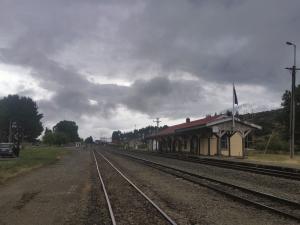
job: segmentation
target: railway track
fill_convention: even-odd
[[[157,156],[175,159],[191,162],[214,166],[231,169],[249,172],[277,177],[279,177],[294,180],[299,180],[300,182],[300,174],[299,170],[296,169],[283,167],[266,165],[248,163],[244,162],[235,162],[216,159],[207,159],[195,157],[188,155],[189,156],[177,155],[170,155],[164,154],[152,153],[152,154]]]
[[[300,203],[292,201],[269,194],[257,191],[252,190],[247,188],[235,185],[215,179],[199,175],[175,168],[151,161],[134,156],[122,153],[115,153],[128,158],[144,164],[151,167],[161,171],[191,182],[208,188],[225,195],[231,198],[247,204],[250,204],[261,209],[268,210],[272,212],[293,220],[300,222]]]
[[[96,151],[92,151],[98,174],[105,197],[110,216],[111,222],[113,225],[120,224],[166,224],[177,225],[175,221],[170,218],[166,213],[127,177],[108,159],[102,154]],[[113,184],[118,186],[113,189],[111,182],[118,182]],[[133,218],[136,214],[137,218]],[[108,173],[108,169],[110,170]]]

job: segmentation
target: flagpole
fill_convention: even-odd
[[[234,108],[235,101],[234,90],[234,82],[233,85],[233,90],[232,94],[233,98],[232,101],[233,99],[232,113],[232,122],[233,130],[235,128],[235,124],[234,117],[235,112],[233,111],[235,111]]]

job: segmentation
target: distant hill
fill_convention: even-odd
[[[241,104],[235,107],[239,114],[243,115],[248,114],[252,114],[262,112],[278,110],[279,109],[280,111],[279,106],[277,106],[272,104],[266,105],[256,105],[252,103],[243,103],[245,104]],[[233,108],[228,108],[219,112],[218,114],[226,114],[229,110],[231,113],[232,109]]]
[[[273,151],[271,152],[284,151],[288,151],[288,133],[285,124],[284,120],[287,119],[284,113],[284,108],[258,112],[248,113],[236,116],[240,119],[262,126],[262,130],[254,130],[254,136],[250,135],[248,139],[249,146],[256,149],[265,151],[266,147],[268,147],[268,152]],[[152,126],[147,127],[143,128],[129,132],[114,131],[112,137],[115,143],[127,141],[134,139],[143,139],[148,136],[157,132],[156,127]],[[160,130],[168,126],[160,127],[159,130]],[[228,111],[227,113],[232,113]]]
[[[256,124],[262,126],[262,130],[255,130],[254,134],[255,138],[252,147],[259,150],[263,150],[265,151],[267,147],[269,151],[273,152],[284,151],[288,151],[289,147],[288,139],[289,135],[288,130],[285,126],[286,115],[283,108],[279,109],[253,113],[249,113],[239,116],[240,119],[248,121]],[[296,145],[296,150],[298,149]]]
[[[278,109],[274,110],[260,112],[243,114],[244,115],[239,115],[240,120],[246,120],[246,121],[254,123],[263,127],[262,131],[257,131],[256,134],[260,136],[270,134],[275,130],[278,132],[282,132],[284,124],[282,120],[283,115],[283,109]]]
[[[273,132],[275,131],[278,133],[282,133],[283,131],[282,115],[283,109],[278,109],[274,110],[266,111],[261,112],[249,113],[237,116],[242,120],[245,120],[252,123],[262,126],[262,130],[255,131],[255,135],[259,137],[269,135]],[[156,127],[152,126],[147,127],[136,130],[127,132],[115,131],[113,133],[112,138],[115,142],[117,140],[119,141],[123,140],[122,141],[134,139],[141,139],[157,132]],[[160,127],[159,130],[160,130],[168,126],[164,127]]]

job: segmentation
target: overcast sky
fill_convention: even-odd
[[[261,110],[279,107],[284,90],[290,88],[291,76],[284,68],[293,64],[292,47],[285,45],[286,40],[300,44],[300,0],[221,0],[117,0],[0,0],[0,96],[11,94],[18,94],[32,97],[38,104],[40,110],[44,115],[44,126],[51,127],[63,119],[76,121],[79,126],[79,133],[83,138],[91,134],[95,138],[102,136],[110,136],[113,130],[128,130],[154,124],[153,119],[159,116],[165,125],[184,121],[184,117],[199,118],[209,113],[219,112],[232,106],[232,82],[235,82],[240,105],[245,104],[250,105],[251,110]]]

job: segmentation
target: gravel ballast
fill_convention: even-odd
[[[291,220],[287,219],[265,210],[261,210],[230,199],[207,188],[202,187],[164,173],[123,157],[105,151],[106,155],[111,159],[132,179],[161,207],[179,224],[252,224],[265,224],[299,224]]]
[[[117,151],[117,152],[129,154],[145,159],[160,163],[190,172],[204,176],[216,179],[233,184],[245,187],[250,189],[267,193],[293,201],[300,202],[300,181],[293,180],[265,175],[257,174],[249,172],[232,169],[225,168],[209,165],[184,161],[176,159],[167,158],[147,153],[148,152],[126,151]]]
[[[119,174],[103,159],[100,155],[96,154],[97,162],[98,160],[99,169],[102,175],[106,188],[112,207],[117,224],[124,225],[134,224],[139,225],[141,224],[146,225],[150,225],[154,224],[161,225],[167,225],[169,224],[161,214],[141,195]]]

